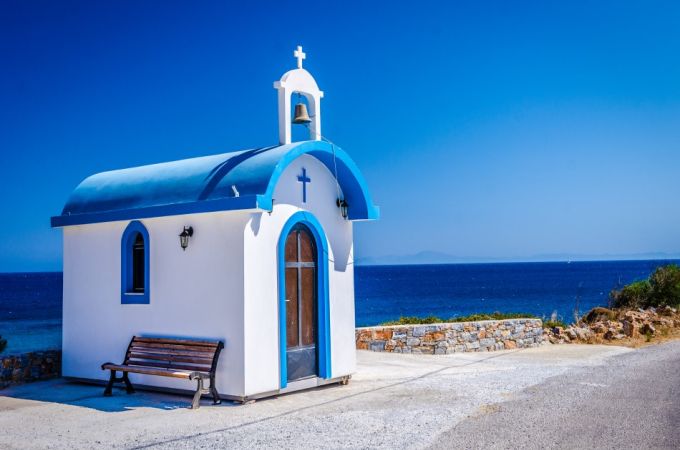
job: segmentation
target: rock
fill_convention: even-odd
[[[603,322],[609,320],[615,320],[617,313],[609,309],[600,307],[594,308],[585,315],[582,320],[587,323],[590,324],[597,322]]]
[[[419,340],[421,339],[417,338],[411,337],[413,338],[407,338],[406,343],[407,346],[411,347],[415,346],[419,346],[421,341]]]
[[[582,328],[580,327],[575,329],[578,339],[579,339],[583,341],[587,341],[591,338],[592,334],[591,330],[587,328]]]
[[[412,348],[412,353],[417,354],[434,354],[435,347],[431,346],[418,346],[420,347],[416,347]]]
[[[446,338],[445,333],[440,331],[436,331],[436,332],[427,333],[422,337],[422,341],[441,341],[445,339]]]
[[[623,323],[623,333],[627,336],[633,338],[639,337],[639,326],[634,322],[628,320],[624,320]]]
[[[598,322],[592,325],[591,325],[590,329],[596,334],[603,334],[607,331],[607,327],[601,322]]]
[[[634,311],[627,311],[624,315],[624,319],[633,322],[640,322],[640,323],[644,321],[646,317],[646,315],[647,314]]]
[[[654,335],[656,332],[656,328],[650,323],[644,323],[640,329],[640,333],[644,335]]]
[[[421,337],[428,333],[438,331],[438,327],[436,326],[417,326],[413,328],[413,336],[417,337]]]
[[[480,347],[480,343],[477,341],[473,341],[475,342],[470,342],[465,344],[466,350],[470,351],[471,350],[479,349]]]
[[[370,345],[369,349],[372,351],[378,351],[380,352],[385,350],[385,347],[386,341],[374,341],[370,343]]]
[[[503,342],[505,349],[516,349],[517,347],[516,342],[511,340],[505,340],[507,341],[503,341]]]
[[[392,337],[392,331],[388,329],[378,329],[373,331],[372,340],[381,340],[386,341],[391,339]]]
[[[487,338],[485,339],[481,339],[480,341],[480,345],[483,347],[493,347],[495,343],[495,339],[491,338]]]
[[[675,312],[671,307],[666,305],[660,308],[659,307],[658,314],[665,316],[671,316],[676,313]]]

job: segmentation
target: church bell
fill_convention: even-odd
[[[306,105],[303,103],[297,103],[295,106],[293,122],[295,124],[306,124],[312,122],[308,114]]]

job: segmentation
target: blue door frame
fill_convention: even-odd
[[[302,223],[307,226],[312,233],[316,244],[318,273],[317,278],[317,326],[318,340],[317,344],[319,377],[327,379],[331,377],[330,319],[329,308],[328,267],[328,247],[326,237],[318,220],[309,212],[300,211],[292,215],[285,224],[281,232],[278,244],[278,279],[279,301],[279,333],[280,355],[280,387],[284,389],[287,385],[286,334],[285,248],[286,238],[296,224]]]

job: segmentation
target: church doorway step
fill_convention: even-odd
[[[286,237],[285,246],[285,297],[286,351],[287,381],[293,381],[311,377],[315,377],[319,374],[318,365],[318,275],[317,245],[310,229],[301,222],[294,226]]]

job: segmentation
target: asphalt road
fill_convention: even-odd
[[[604,366],[583,368],[550,378],[515,395],[515,399],[482,408],[439,436],[431,448],[476,448],[493,449],[497,448],[624,449],[680,449],[680,340],[664,344],[651,346],[633,352],[611,357]]]

